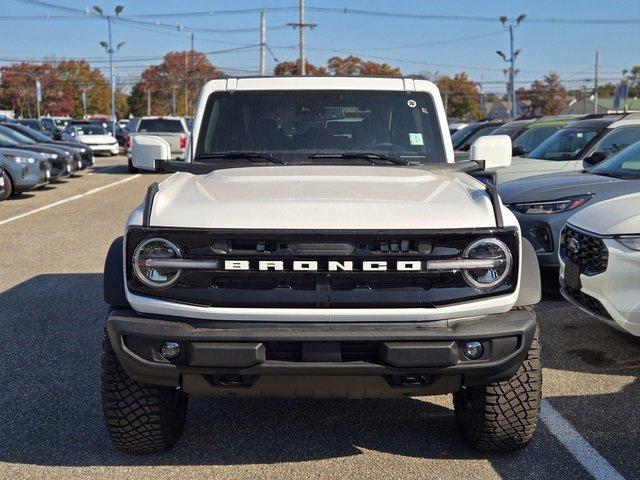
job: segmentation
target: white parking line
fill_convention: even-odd
[[[54,207],[63,204],[83,198],[106,189],[132,180],[141,176],[141,174],[136,174],[100,187],[95,188],[83,193],[75,195],[35,209],[13,217],[0,221],[0,226],[11,222],[31,215]]]
[[[540,418],[551,432],[564,446],[579,463],[597,480],[605,479],[610,480],[624,480],[624,478],[605,458],[601,456],[589,442],[583,438],[573,426],[544,398],[541,407]]]

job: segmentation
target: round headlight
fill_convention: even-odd
[[[511,252],[505,243],[495,238],[486,238],[475,241],[467,247],[463,255],[465,259],[482,260],[495,260],[494,265],[490,267],[467,269],[463,270],[463,276],[466,282],[472,287],[479,290],[486,290],[494,288],[501,284],[507,277],[511,271],[513,262]]]
[[[149,238],[140,243],[134,251],[132,264],[135,275],[141,282],[150,287],[159,288],[167,287],[175,283],[180,275],[181,270],[174,267],[160,267],[153,264],[153,260],[173,260],[182,258],[179,248],[170,241],[160,238]]]

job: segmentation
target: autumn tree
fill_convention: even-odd
[[[85,60],[63,60],[34,64],[24,62],[5,66],[1,68],[3,82],[0,91],[0,101],[4,108],[13,109],[18,116],[31,117],[37,115],[36,98],[36,78],[40,81],[42,94],[41,115],[59,115],[81,117],[85,114],[82,101],[82,92],[87,91],[87,114],[108,114],[110,110],[110,87],[108,81],[99,69],[92,68]],[[123,102],[124,92],[116,91],[118,116],[128,116],[128,102]]]
[[[530,115],[557,115],[569,102],[569,95],[561,82],[558,74],[552,72],[544,76],[542,80],[535,80],[529,88],[519,88],[516,93],[518,98],[525,101],[528,105],[526,113]]]
[[[274,75],[281,76],[291,76],[300,75],[300,59],[295,61],[286,61],[278,63],[274,68]],[[327,75],[326,69],[322,67],[318,67],[305,60],[305,65],[306,75],[313,76],[323,76]]]
[[[351,54],[350,56],[343,58],[336,56],[329,59],[327,63],[328,70],[334,75],[341,76],[368,76],[391,77],[401,77],[400,69],[392,67],[385,63],[380,63],[364,60]]]
[[[181,116],[193,113],[195,102],[200,89],[208,80],[222,76],[222,72],[213,66],[204,53],[193,51],[179,51],[166,54],[161,64],[148,67],[142,72],[140,80],[132,88],[130,103],[132,113],[137,116],[146,115],[150,109],[151,114],[166,115],[174,113]]]
[[[477,83],[470,80],[466,73],[458,73],[452,77],[446,76],[439,76],[436,82],[443,98],[448,116],[462,119],[477,118],[481,116],[479,104],[480,100],[480,94]]]

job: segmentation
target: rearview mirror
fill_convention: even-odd
[[[148,135],[136,135],[130,137],[131,141],[131,147],[132,163],[135,168],[142,170],[155,171],[155,159],[166,160],[171,160],[171,151],[169,143],[160,137]]]
[[[588,156],[583,159],[583,165],[585,168],[589,168],[601,162],[607,158],[607,157],[606,153],[598,151],[591,154],[593,155]]]
[[[470,151],[470,161],[484,163],[485,170],[509,167],[511,165],[512,149],[511,138],[506,135],[492,135],[479,137],[471,146]]]

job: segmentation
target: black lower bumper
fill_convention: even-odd
[[[462,385],[481,385],[512,377],[527,355],[536,327],[535,313],[526,309],[471,319],[429,323],[338,323],[306,324],[208,321],[144,316],[128,310],[112,310],[107,321],[108,335],[118,358],[130,376],[140,382],[179,387],[190,393],[225,396],[384,397],[451,393]],[[164,341],[178,342],[181,352],[175,359],[167,360],[159,352]],[[481,342],[484,352],[479,359],[471,360],[464,355],[464,345],[471,341]]]

